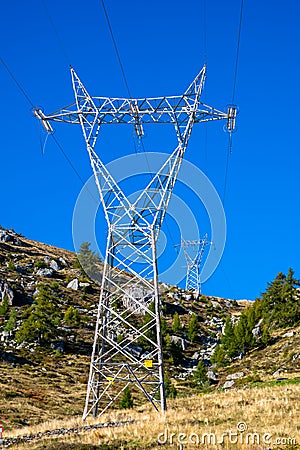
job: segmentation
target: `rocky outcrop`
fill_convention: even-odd
[[[77,278],[74,279],[68,283],[67,288],[70,289],[77,291],[79,287],[79,282]]]
[[[9,234],[4,230],[0,230],[0,242],[3,243],[9,242],[12,241],[12,236]]]
[[[61,270],[61,268],[59,264],[54,260],[51,260],[49,266],[52,269],[57,272],[57,271]]]
[[[186,341],[185,339],[178,336],[172,335],[171,338],[171,342],[178,346],[182,348],[182,350],[186,350],[187,346]]]
[[[295,335],[296,334],[295,331],[291,331],[284,333],[282,336],[282,338],[289,337],[291,337]]]
[[[245,375],[244,372],[235,372],[237,373],[229,374],[226,378],[226,380],[235,380],[240,378],[244,376]]]
[[[13,230],[8,230],[10,231],[0,229],[0,243],[6,243],[13,244],[18,246],[22,246],[26,245],[21,241],[18,236]]]
[[[260,337],[262,333],[261,328],[261,326],[263,319],[260,319],[260,320],[252,330],[252,333],[255,338],[256,338]]]
[[[207,374],[207,378],[212,382],[218,382],[218,378],[217,374],[214,374],[216,373],[212,371],[208,371]]]
[[[9,286],[7,283],[1,280],[0,281],[0,298],[1,304],[5,297],[7,297],[8,301],[8,305],[11,306],[13,303],[14,296],[14,292]]]
[[[40,269],[36,272],[38,276],[50,278],[52,277],[54,272],[53,269],[49,268],[42,268]]]
[[[227,389],[232,387],[234,385],[235,381],[233,380],[229,380],[225,382],[223,386],[223,389]]]

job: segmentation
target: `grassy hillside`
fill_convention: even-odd
[[[300,327],[274,329],[267,345],[254,345],[248,352],[217,366],[211,363],[212,356],[223,335],[226,319],[230,318],[235,324],[250,303],[246,301],[235,301],[209,296],[196,297],[191,293],[173,286],[160,285],[163,310],[164,355],[167,376],[173,389],[170,393],[177,391],[177,399],[168,399],[169,410],[164,420],[143,403],[144,399],[133,392],[135,409],[131,411],[114,410],[99,419],[96,423],[135,419],[131,425],[76,432],[62,438],[57,436],[54,444],[49,437],[29,444],[19,443],[18,448],[88,448],[156,448],[156,435],[168,428],[168,433],[206,433],[216,431],[218,435],[244,421],[251,430],[268,433],[279,432],[299,441],[299,402],[300,352]],[[74,253],[26,239],[12,231],[4,230],[0,238],[0,309],[0,398],[2,406],[0,418],[5,430],[4,437],[50,429],[79,425],[84,402],[100,287],[90,281],[80,268]],[[42,343],[35,340],[21,341],[17,339],[42,286],[46,286],[53,297],[55,329]],[[279,444],[269,448],[297,448]],[[178,448],[178,442],[172,446],[165,444],[161,448]],[[204,375],[196,368],[203,362]],[[268,448],[267,444],[256,448]],[[239,448],[247,448],[242,443]]]
[[[260,450],[268,448],[292,450],[299,449],[300,435],[299,420],[300,408],[299,404],[300,384],[293,384],[289,382],[283,382],[273,385],[263,384],[255,388],[236,389],[224,392],[218,392],[202,395],[196,395],[170,401],[168,410],[164,418],[145,405],[134,410],[129,410],[124,413],[112,412],[98,419],[97,423],[119,422],[128,420],[132,422],[125,426],[104,428],[73,433],[66,436],[59,436],[55,439],[47,437],[27,443],[20,443],[17,449],[50,449],[54,450],[65,449],[132,449],[178,449],[180,443],[184,443],[183,449],[205,448],[254,449]],[[53,429],[77,427],[80,423],[80,419],[67,419],[63,421],[53,421],[42,425],[21,430],[12,430],[9,434],[15,436],[22,433],[30,434]],[[92,424],[94,420],[87,421]]]

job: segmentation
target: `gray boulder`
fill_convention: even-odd
[[[245,375],[244,372],[237,372],[233,374],[229,374],[226,378],[226,380],[235,380],[240,378],[244,376]]]
[[[57,272],[57,271],[61,270],[61,268],[58,263],[54,260],[51,260],[49,265],[51,269],[52,269]]]
[[[259,321],[252,330],[252,333],[254,337],[258,338],[262,334],[261,329],[261,324],[263,320],[264,319],[260,319]]]
[[[36,272],[38,276],[44,277],[48,277],[48,278],[52,277],[54,272],[53,269],[49,268],[42,268],[40,269]]]
[[[5,243],[11,241],[12,241],[12,237],[4,230],[0,230],[0,241],[1,243]]]
[[[208,371],[207,373],[207,377],[209,380],[217,382],[218,380],[218,376],[212,371]]]
[[[257,337],[261,336],[261,330],[260,326],[256,326],[256,327],[252,329],[252,332],[253,336],[257,338]]]
[[[288,337],[292,337],[296,334],[295,331],[289,331],[291,332],[286,332],[286,333],[282,335],[282,338]]]
[[[171,342],[172,342],[181,347],[183,349],[181,350],[186,350],[186,343],[185,339],[182,338],[174,335],[172,335],[171,338]]]
[[[13,304],[14,294],[13,290],[11,289],[7,283],[1,280],[0,281],[0,297],[1,303],[6,295],[7,299],[8,297],[8,304],[11,306]]]
[[[72,289],[76,291],[77,291],[79,287],[79,283],[77,278],[74,279],[68,283],[67,287],[68,289]]]
[[[63,257],[59,257],[59,261],[62,265],[63,266],[67,266],[68,265],[64,258]]]

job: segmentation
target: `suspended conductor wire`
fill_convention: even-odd
[[[238,36],[237,43],[235,63],[234,74],[233,84],[232,97],[232,105],[234,105],[236,88],[239,58],[240,47],[241,33],[242,26],[243,12],[244,0],[241,0],[241,3],[239,19]],[[232,133],[231,131],[229,135],[228,148],[226,162],[225,177],[224,184],[223,203],[225,202],[225,198],[226,194],[227,184],[229,165],[229,160],[230,156],[232,153]]]
[[[131,93],[125,72],[122,62],[120,54],[110,21],[107,10],[104,1],[105,0],[101,0],[101,2],[104,13],[107,23],[112,40],[115,50],[118,61],[124,81],[128,94],[129,98],[132,99],[132,97]],[[145,157],[147,166],[150,174],[151,174],[151,169],[150,165],[145,148],[143,139],[139,137],[139,146],[141,146],[143,150],[143,153]],[[172,235],[168,226],[166,222],[165,222],[168,233],[172,242],[174,243],[172,237]],[[136,155],[137,153],[137,148],[135,140],[133,135],[133,139],[135,150]]]
[[[127,79],[124,68],[118,48],[111,24],[106,7],[104,1],[105,0],[101,0],[102,7],[106,20],[109,30],[114,47],[118,61],[121,71],[126,88],[128,93],[128,97],[132,100],[132,96],[131,93]],[[135,140],[133,135],[133,143],[135,151],[136,155],[137,153],[137,148]]]
[[[21,91],[23,95],[31,106],[33,109],[34,107],[34,105],[30,98],[22,86],[18,81],[3,59],[0,55],[0,60],[2,64],[10,76],[17,86],[20,91]]]
[[[51,135],[56,144],[71,167],[72,168],[74,172],[82,183],[84,186],[85,184],[85,182],[81,177],[79,173],[68,156],[59,142],[53,133],[51,133]]]
[[[63,42],[58,32],[53,20],[51,16],[45,0],[42,0],[42,3],[44,7],[46,14],[51,25],[56,36],[57,40],[58,43],[62,51],[62,52],[67,64],[70,65],[70,60],[67,52],[66,51],[65,47],[63,44]]]
[[[16,78],[10,69],[1,56],[0,57],[0,61],[7,71],[13,80],[20,91],[34,110],[35,107],[31,99],[26,92],[22,86]],[[52,132],[51,134],[58,147],[73,170],[84,186],[85,183],[67,155],[62,147]],[[48,133],[46,137],[46,139],[44,145],[42,146],[41,140],[40,140],[42,151],[43,154],[44,152],[46,143],[48,139],[49,133]]]
[[[207,17],[206,10],[206,0],[203,0],[203,37],[204,55],[204,65],[206,65],[207,61],[207,32],[206,15]]]
[[[113,43],[117,57],[120,67],[125,84],[128,92],[129,98],[133,98],[132,97],[127,80],[125,73],[125,72],[121,59],[117,44],[114,35],[110,21],[105,5],[104,0],[101,0],[102,6],[107,23],[110,33]]]
[[[234,104],[235,96],[236,85],[238,68],[239,56],[240,43],[241,35],[242,22],[243,14],[243,10],[244,0],[241,0],[240,14],[239,21],[238,37],[236,53],[236,58],[234,75],[234,79],[232,97],[232,104]]]
[[[132,99],[132,97],[131,93],[125,72],[124,68],[118,48],[116,40],[114,36],[113,30],[111,24],[106,7],[104,1],[105,0],[101,0],[101,2],[104,13],[110,33],[115,50],[121,71],[128,94],[129,98]],[[147,157],[147,156],[142,137],[139,138],[139,142],[137,147],[134,135],[134,130],[133,132],[133,143],[136,155],[138,152],[138,148],[141,146],[145,155],[146,161],[149,171],[150,173],[151,171],[149,161]]]

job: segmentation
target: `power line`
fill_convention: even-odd
[[[53,133],[51,135],[56,144],[71,167],[72,168],[74,172],[82,183],[84,185],[85,183],[83,179],[81,177],[79,173],[68,156],[59,142]]]
[[[207,32],[206,15],[206,0],[203,0],[203,36],[204,54],[204,63],[206,66],[207,58]]]
[[[34,110],[35,107],[31,99],[26,92],[11,70],[10,69],[1,56],[0,57],[0,61],[5,68],[8,73],[13,80],[20,91],[31,106]],[[78,172],[73,164],[70,159],[65,152],[63,148],[53,133],[51,134],[53,139],[56,143],[58,147],[73,170],[84,186],[85,183]],[[47,137],[46,140],[43,146],[42,147],[42,153],[44,153],[45,146],[47,141]]]
[[[78,178],[81,182],[83,186],[85,186],[85,182],[82,178],[70,159],[64,150],[62,146],[57,139],[53,133],[50,133],[53,139],[63,155],[68,163],[71,167]],[[95,202],[97,205],[99,202],[100,201],[96,199],[91,191],[86,187],[86,189],[91,197]]]
[[[243,12],[244,0],[241,0],[240,12],[239,19],[238,36],[237,43],[235,63],[233,83],[232,100],[232,105],[234,105],[237,79],[238,66],[239,60],[240,42],[241,38],[242,20],[243,16]],[[226,191],[227,187],[227,183],[229,167],[229,160],[230,156],[232,153],[232,132],[230,132],[229,137],[228,147],[226,161],[225,178],[224,183],[223,204],[225,201]]]
[[[42,3],[44,7],[46,14],[51,25],[56,36],[57,40],[62,52],[67,64],[70,65],[70,59],[64,45],[51,16],[45,0],[42,0]]]
[[[238,37],[236,54],[236,58],[234,75],[234,79],[232,97],[232,104],[234,104],[235,95],[237,76],[238,68],[239,56],[240,42],[241,34],[242,22],[243,14],[243,10],[244,0],[241,0],[240,14],[239,21]]]
[[[113,43],[117,57],[120,67],[125,84],[128,92],[129,98],[132,98],[131,92],[130,91],[128,82],[126,77],[125,72],[121,59],[117,44],[114,35],[110,21],[105,5],[104,0],[101,0],[102,6],[105,16],[110,33]]]
[[[33,109],[34,107],[34,105],[30,98],[22,86],[18,81],[6,63],[0,55],[0,60],[2,64],[10,76],[17,86],[20,91],[26,99],[31,106]]]

